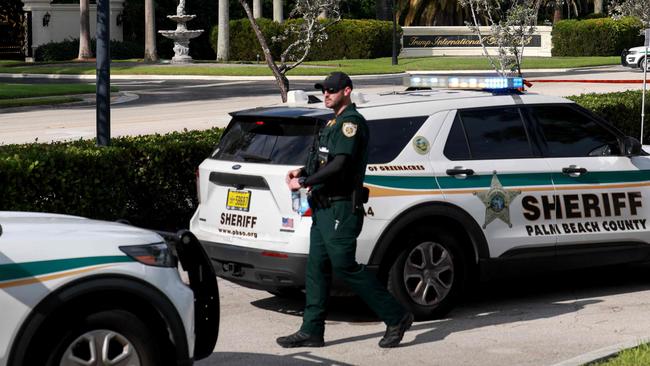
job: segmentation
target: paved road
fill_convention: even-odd
[[[120,96],[115,98],[111,110],[111,132],[113,136],[161,133],[186,129],[205,129],[215,126],[224,127],[230,119],[228,113],[237,110],[279,103],[280,99],[274,82],[270,80],[116,80],[111,83],[121,90]],[[90,102],[82,106],[51,106],[36,108],[0,109],[0,143],[15,143],[57,141],[84,138],[92,139],[96,136],[94,96],[90,95]],[[534,83],[529,92],[564,96],[591,92],[607,92],[641,88],[641,84]],[[559,77],[579,79],[640,79],[642,73],[618,66],[593,68],[561,72],[530,73],[530,79],[555,79]],[[358,91],[369,93],[381,91],[403,91],[402,76],[384,76],[377,78],[355,78],[355,86]],[[70,80],[9,79],[5,76],[0,76],[0,81],[39,83],[74,82]],[[292,88],[312,90],[314,80],[292,80]]]
[[[326,327],[326,348],[283,349],[275,344],[275,338],[295,331],[300,325],[303,300],[280,299],[262,291],[247,289],[220,279],[221,303],[221,318],[220,337],[214,354],[205,360],[198,362],[198,366],[219,365],[399,365],[455,366],[462,365],[500,366],[507,365],[578,365],[574,359],[582,354],[603,355],[599,350],[624,343],[633,345],[650,337],[650,265],[603,268],[531,277],[517,280],[511,278],[482,284],[471,298],[451,312],[446,319],[415,323],[411,331],[407,332],[402,347],[389,350],[379,348],[377,344],[385,328],[357,298],[334,298]]]

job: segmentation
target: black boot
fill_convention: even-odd
[[[383,337],[379,342],[379,346],[382,348],[390,348],[397,347],[401,341],[406,330],[410,328],[413,322],[414,318],[413,314],[407,312],[402,318],[398,324],[391,326],[387,326],[385,333]]]
[[[324,341],[322,336],[317,336],[311,335],[301,331],[295,333],[287,336],[277,338],[276,341],[279,345],[285,348],[304,347],[324,347]]]

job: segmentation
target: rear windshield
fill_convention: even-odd
[[[282,165],[304,165],[319,128],[319,121],[314,119],[297,119],[235,118],[231,122],[210,158],[221,160],[266,163]]]

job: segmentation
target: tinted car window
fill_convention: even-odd
[[[543,142],[546,147],[547,155],[551,157],[569,157],[619,155],[618,141],[616,135],[588,116],[568,106],[539,106],[531,108],[532,114],[542,135]]]
[[[461,121],[469,143],[471,159],[492,159],[515,158],[533,157],[531,145],[521,116],[517,108],[494,108],[492,109],[468,110],[459,111]]]
[[[470,155],[469,148],[463,126],[459,116],[459,114],[457,114],[450,131],[444,148],[443,154],[450,160],[470,160]]]
[[[395,159],[413,137],[428,117],[423,116],[421,117],[414,117],[374,120],[368,121],[369,132],[370,132],[368,151],[368,164],[375,164],[386,163]]]
[[[287,120],[258,118],[260,119],[233,119],[221,139],[211,158],[215,159],[233,161],[244,161],[288,165],[304,165],[319,128],[318,120],[305,120],[293,119]]]

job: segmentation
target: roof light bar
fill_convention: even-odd
[[[522,90],[524,86],[523,78],[519,77],[491,77],[469,76],[446,76],[424,75],[412,75],[404,79],[404,84],[409,88],[436,88],[459,89],[491,90],[496,91],[501,90],[505,91],[510,90]]]

